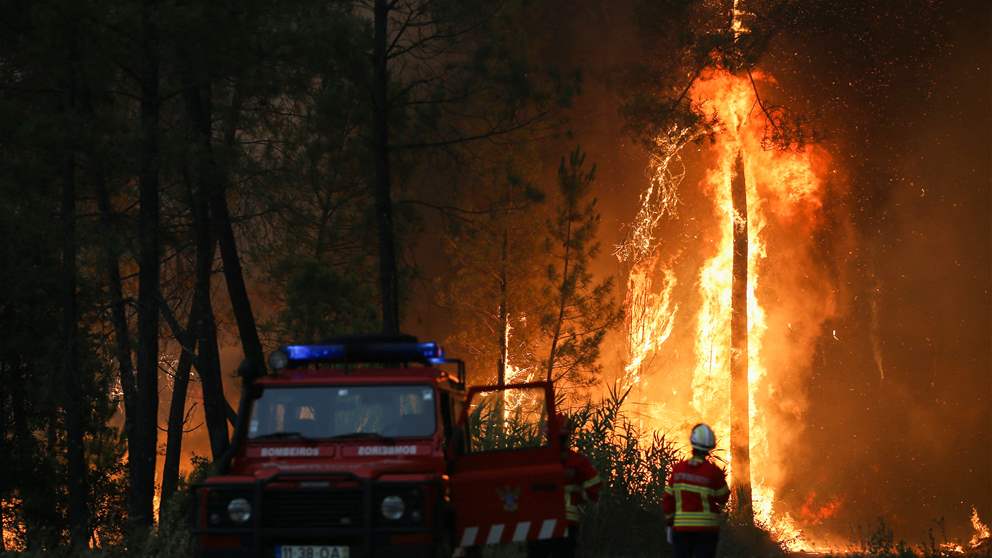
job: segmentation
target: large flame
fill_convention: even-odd
[[[673,329],[679,305],[671,298],[676,276],[670,268],[657,272],[657,246],[652,247],[655,255],[635,262],[628,280],[628,294],[630,358],[626,367],[627,379],[638,386],[640,399],[653,408],[649,415],[659,429],[679,428],[698,419],[712,424],[722,448],[728,447],[730,438],[730,334],[733,231],[745,221],[734,213],[730,189],[738,153],[742,158],[747,191],[748,265],[748,364],[751,479],[755,518],[779,540],[795,548],[813,549],[791,514],[780,512],[775,493],[786,481],[776,452],[799,437],[804,408],[803,377],[823,321],[833,313],[833,285],[812,261],[812,236],[822,221],[825,176],[830,167],[826,152],[811,146],[771,151],[762,144],[768,122],[759,105],[751,79],[716,69],[704,73],[690,89],[694,106],[710,121],[719,122],[712,147],[714,162],[700,185],[712,203],[713,234],[698,247],[710,253],[698,271],[697,293],[699,304],[694,321],[683,326],[694,328],[693,364],[681,373],[689,375],[690,397],[649,383],[651,357],[661,352]],[[837,499],[815,508],[811,500],[803,508],[820,522],[843,504]],[[754,73],[756,83],[771,83],[769,77]],[[654,224],[644,213],[643,206],[637,220]],[[731,476],[734,471],[728,455],[724,455]],[[767,302],[761,298],[772,291],[775,297]],[[674,378],[666,377],[663,383],[677,384]]]
[[[973,548],[977,548],[981,546],[985,543],[990,540],[990,530],[988,526],[982,522],[976,509],[973,505],[970,519],[973,530],[973,535],[968,544]]]

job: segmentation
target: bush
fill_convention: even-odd
[[[622,391],[614,386],[600,403],[573,410],[569,415],[576,430],[573,444],[577,450],[590,458],[600,473],[603,483],[599,502],[585,508],[579,545],[584,556],[662,556],[670,551],[665,539],[662,499],[666,479],[679,454],[675,444],[656,432],[647,437],[624,413],[624,405],[630,389]]]

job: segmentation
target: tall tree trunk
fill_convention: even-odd
[[[497,365],[497,381],[499,386],[505,385],[506,379],[506,370],[508,363],[508,344],[509,340],[508,329],[509,324],[508,307],[508,281],[507,277],[508,255],[508,230],[504,227],[502,234],[499,283],[499,301],[498,316],[499,338],[499,359]]]
[[[7,394],[0,394],[0,466],[4,471],[13,472],[13,455],[12,448],[8,446],[8,423]],[[5,521],[4,507],[6,503],[4,497],[8,495],[11,487],[8,480],[0,482],[0,555],[6,552]],[[0,362],[0,378],[6,378],[6,370],[3,362]],[[16,473],[7,477],[16,476]]]
[[[212,92],[209,78],[204,75],[198,80],[191,53],[183,47],[180,54],[184,68],[184,94],[187,110],[196,140],[197,182],[195,188],[187,178],[196,247],[196,279],[194,307],[197,311],[198,322],[193,324],[199,347],[199,354],[196,363],[204,399],[204,412],[213,459],[217,460],[226,452],[229,442],[226,414],[227,403],[224,394],[214,315],[211,300],[211,285],[216,241],[210,223],[211,192],[224,190],[225,179],[214,158],[212,139]],[[249,339],[244,343],[245,333],[241,331],[246,354],[249,355],[249,345],[254,344],[255,358],[261,358],[261,350],[247,294],[243,292],[244,301],[235,308],[236,313],[246,311],[239,305],[247,305],[247,329]],[[233,280],[244,290],[235,246],[232,268],[237,270],[237,277]],[[221,193],[221,201],[226,212],[226,201]],[[241,329],[243,316],[238,316]],[[232,308],[236,304],[232,294]],[[235,241],[231,232],[231,245]],[[225,260],[225,271],[229,268]],[[229,219],[225,225],[230,228]]]
[[[219,242],[224,274],[228,292],[243,348],[245,358],[253,363],[257,371],[264,370],[265,360],[243,274],[227,203],[224,185],[216,185],[212,187],[210,208],[213,227]]]
[[[738,150],[731,185],[732,204],[734,213],[731,309],[731,458],[734,489],[739,513],[747,521],[753,521],[750,472],[749,441],[748,331],[748,225],[746,183],[742,152]]]
[[[102,236],[102,253],[105,281],[107,285],[110,301],[111,320],[114,331],[114,346],[118,369],[124,409],[124,431],[129,456],[127,464],[129,486],[136,486],[140,479],[139,462],[133,457],[139,453],[135,425],[135,416],[136,386],[131,351],[131,338],[121,280],[119,264],[119,250],[116,244],[115,221],[102,165],[97,158],[93,163],[95,168],[94,181],[101,224],[105,232]],[[128,511],[133,514],[138,508],[134,491],[128,493]]]
[[[200,377],[204,403],[204,412],[213,459],[217,460],[225,453],[229,445],[229,434],[226,416],[227,403],[224,393],[214,316],[211,300],[211,282],[214,260],[215,242],[208,220],[208,203],[207,194],[202,186],[195,198],[194,225],[196,232],[196,286],[195,290],[196,306],[199,311],[198,322],[195,326],[199,348],[199,354],[197,360],[197,370]],[[250,332],[254,335],[254,342],[259,343],[252,316]],[[261,358],[260,342],[257,348],[257,355],[253,358]],[[250,306],[247,313],[251,316]]]
[[[130,457],[138,461],[137,482],[130,488],[134,493],[134,505],[130,518],[136,528],[151,526],[153,519],[153,501],[157,452],[158,412],[159,303],[158,298],[160,278],[159,237],[159,115],[160,111],[159,80],[158,6],[156,0],[145,0],[142,7],[142,39],[141,46],[143,62],[140,79],[141,95],[140,108],[142,133],[140,159],[139,196],[140,207],[138,228],[139,244],[138,341],[136,391],[136,415],[135,428],[138,441],[134,448],[139,451]]]
[[[210,186],[210,209],[215,238],[219,241],[219,245],[228,292],[243,348],[244,356],[252,365],[251,369],[257,374],[264,373],[266,361],[258,334],[253,312],[245,284],[226,198],[227,173],[217,166],[211,154],[211,162],[215,171],[216,183]],[[225,146],[230,149],[234,149],[237,139],[237,133],[241,102],[241,87],[240,80],[236,79],[233,87],[224,133]]]
[[[569,295],[569,282],[568,277],[571,252],[571,234],[572,230],[571,209],[566,232],[566,237],[563,244],[564,248],[562,280],[559,292],[559,301],[558,316],[555,324],[551,342],[547,364],[546,381],[550,382],[554,380],[553,376],[553,372],[557,357],[557,346],[560,339],[561,331],[565,316],[565,309]]]
[[[175,374],[171,399],[167,430],[167,438],[162,477],[160,502],[164,505],[174,494],[178,485],[179,467],[181,456],[181,448],[186,415],[186,404],[190,372],[193,363],[194,355],[191,351],[195,349],[196,339],[195,331],[200,318],[200,310],[197,305],[198,293],[194,293],[187,325],[183,335],[184,339],[180,340],[181,351]]]
[[[398,276],[396,257],[390,171],[389,134],[389,119],[387,49],[388,30],[387,26],[390,8],[388,0],[375,0],[374,13],[374,57],[373,92],[373,144],[375,171],[375,201],[379,246],[380,287],[383,332],[387,334],[399,334]]]
[[[66,432],[70,541],[71,547],[78,549],[85,548],[88,540],[89,521],[87,505],[87,469],[85,459],[82,408],[80,397],[83,392],[78,360],[77,257],[76,222],[76,149],[79,128],[75,121],[78,115],[76,98],[78,57],[75,22],[70,22],[67,29],[68,35],[64,104],[63,111],[67,123],[65,130],[68,136],[63,145],[63,170],[61,211],[62,247],[62,373],[61,391]]]
[[[28,413],[26,408],[28,379],[22,372],[9,386],[11,407],[12,426],[14,435],[13,457],[17,467],[16,471],[27,478],[38,469],[38,441],[31,431],[27,421]],[[25,546],[28,551],[35,550],[41,546],[45,526],[37,521],[39,508],[44,507],[47,502],[43,496],[44,490],[35,481],[21,487],[22,507]]]
[[[68,475],[70,539],[72,548],[85,548],[88,540],[89,521],[87,505],[87,471],[84,448],[82,407],[81,402],[82,386],[79,376],[78,353],[77,268],[76,258],[77,254],[75,212],[76,181],[75,156],[71,151],[65,155],[61,214],[62,228],[62,329],[63,338],[62,387],[63,407],[65,416]]]

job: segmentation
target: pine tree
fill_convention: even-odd
[[[547,266],[543,293],[546,299],[540,318],[540,325],[548,344],[545,372],[545,380],[560,382],[567,386],[582,386],[593,382],[600,371],[598,360],[601,344],[608,329],[622,320],[622,311],[613,296],[613,278],[596,281],[589,267],[599,250],[596,234],[600,221],[596,198],[589,199],[591,186],[595,179],[596,167],[585,170],[585,155],[578,146],[566,159],[562,158],[558,171],[558,190],[559,198],[554,217],[547,224],[546,248],[552,259]]]

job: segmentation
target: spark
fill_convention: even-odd
[[[613,255],[622,262],[638,263],[654,251],[657,237],[657,227],[666,216],[676,217],[679,200],[679,189],[686,175],[686,170],[680,153],[687,144],[703,135],[703,131],[691,128],[673,125],[667,132],[656,139],[649,165],[651,178],[647,187],[641,194],[639,210],[624,240],[614,248]]]

